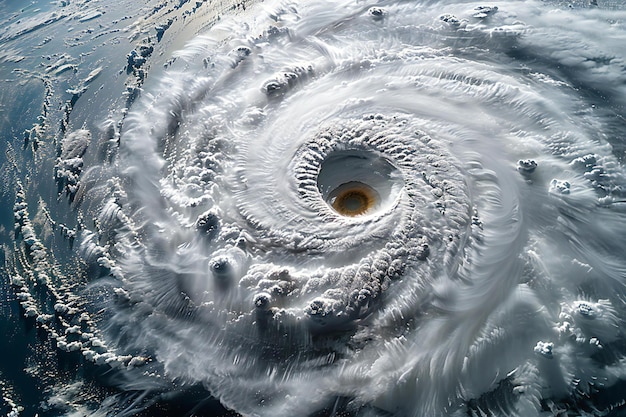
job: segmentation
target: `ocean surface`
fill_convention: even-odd
[[[626,7],[625,1],[316,1],[134,1],[72,0],[23,2],[4,0],[0,10],[0,416],[399,416],[625,416],[626,408]]]

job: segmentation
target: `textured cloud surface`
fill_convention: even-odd
[[[624,149],[626,86],[626,10],[618,4],[563,4],[542,2],[402,2],[262,2],[191,37],[187,44],[172,42],[173,55],[163,57],[167,68],[145,82],[147,66],[170,26],[158,26],[155,37],[126,56],[127,89],[96,133],[65,118],[53,168],[59,199],[67,195],[77,227],[58,227],[71,247],[66,259],[79,259],[76,271],[56,256],[45,232],[54,215],[34,207],[26,180],[15,182],[15,256],[7,252],[9,278],[24,315],[33,319],[60,351],[79,354],[81,367],[111,370],[107,384],[115,390],[99,408],[99,413],[131,413],[151,405],[140,401],[122,411],[131,393],[144,393],[155,402],[167,402],[166,393],[194,390],[245,416],[335,415],[338,411],[363,416],[534,415],[608,415],[623,406],[626,373],[623,322],[626,317],[626,232]],[[100,66],[70,92],[77,99],[104,75]],[[30,129],[29,142],[42,142],[43,123]],[[92,12],[77,20],[83,24],[102,17]],[[50,69],[62,75],[67,58]],[[183,8],[171,16],[194,20]]]

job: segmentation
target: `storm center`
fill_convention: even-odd
[[[403,181],[399,171],[388,159],[374,152],[366,150],[344,150],[332,152],[322,163],[317,179],[317,184],[322,198],[336,213],[348,217],[354,217],[372,214],[386,208],[395,201],[400,190],[403,186]]]

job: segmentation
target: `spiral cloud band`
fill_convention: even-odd
[[[373,3],[341,1],[259,3],[238,18],[226,18],[179,50],[164,74],[147,85],[123,121],[114,155],[82,173],[67,157],[56,165],[74,174],[67,180],[80,208],[95,221],[79,232],[77,249],[88,268],[82,289],[57,288],[85,300],[84,317],[91,317],[94,337],[75,345],[87,361],[116,369],[119,390],[160,392],[200,385],[227,408],[247,416],[360,415],[364,416],[559,415],[580,412],[604,415],[623,407],[626,373],[623,322],[626,317],[626,232],[624,146],[626,91],[626,9],[597,3],[571,6],[535,1],[483,3],[388,1]],[[57,313],[72,318],[71,303],[60,303]],[[72,153],[73,134],[64,143],[63,155]]]

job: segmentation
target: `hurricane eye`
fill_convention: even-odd
[[[352,181],[341,185],[330,192],[327,201],[336,212],[344,216],[352,217],[366,214],[373,209],[376,208],[380,201],[380,197],[376,191],[368,185],[358,181]]]
[[[339,150],[331,153],[322,163],[317,178],[317,184],[321,197],[332,210],[341,216],[350,217],[366,216],[382,212],[390,208],[398,196],[400,190],[403,186],[403,181],[398,169],[385,158],[376,152],[365,150]]]

